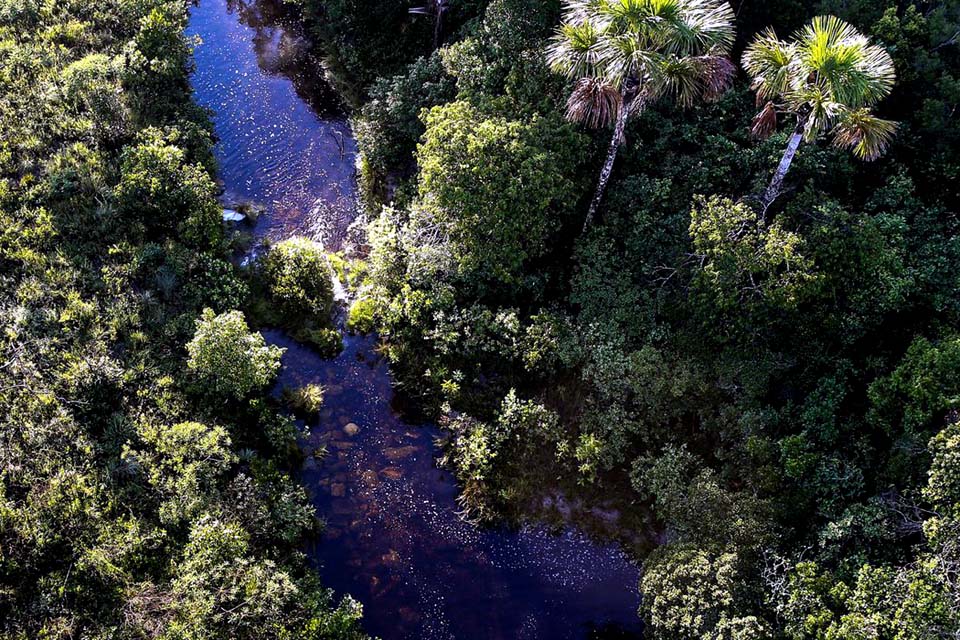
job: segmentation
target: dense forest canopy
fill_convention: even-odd
[[[318,37],[329,45],[327,72],[356,98],[354,125],[361,151],[361,182],[370,215],[369,294],[356,308],[375,322],[407,390],[419,394],[448,427],[447,460],[461,480],[463,505],[474,518],[525,517],[545,484],[594,500],[615,500],[633,526],[650,526],[651,508],[661,544],[634,550],[644,561],[641,610],[650,638],[953,638],[960,632],[960,504],[956,486],[960,379],[958,190],[959,4],[954,0],[733,0],[509,0],[432,2],[410,15],[404,0],[386,1],[376,13],[351,0],[298,0]],[[440,30],[439,47],[433,48],[430,27]]]
[[[265,393],[279,366],[280,350],[250,331],[242,310],[251,287],[229,260],[213,172],[211,127],[206,114],[192,103],[188,77],[193,43],[185,37],[187,4],[160,0],[1,0],[0,9],[0,370],[0,638],[358,638],[359,605],[347,598],[338,605],[304,561],[299,541],[319,525],[302,489],[288,473],[297,466],[296,428]],[[283,290],[295,297],[296,278],[286,278]]]
[[[432,0],[428,1],[288,0],[317,39],[328,77],[352,105],[366,222],[365,254],[348,264],[305,238],[282,241],[248,269],[231,260],[235,242],[222,226],[210,116],[193,103],[189,82],[193,42],[184,35],[189,7],[180,0],[0,0],[0,638],[361,638],[359,604],[323,588],[301,552],[303,539],[321,525],[294,475],[302,461],[294,419],[270,393],[283,354],[255,329],[275,325],[326,353],[338,350],[330,267],[360,275],[347,327],[379,333],[402,388],[445,427],[444,462],[458,477],[464,514],[480,523],[555,517],[541,506],[544,487],[620,511],[624,543],[643,564],[640,614],[650,639],[928,639],[960,636],[960,125],[960,0]],[[323,388],[305,387],[285,394],[297,412],[312,412],[323,403]]]

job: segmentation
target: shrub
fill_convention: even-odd
[[[347,328],[354,333],[365,334],[372,333],[375,329],[375,318],[376,304],[374,300],[370,298],[362,298],[355,301],[350,308],[347,321]]]
[[[306,321],[326,323],[333,305],[333,286],[329,267],[321,245],[305,238],[291,238],[272,247],[262,262],[262,274],[267,294],[276,307],[275,312],[278,316],[279,324],[288,326]]]
[[[316,415],[320,410],[324,403],[324,389],[322,385],[316,384],[309,384],[295,389],[290,388],[286,388],[283,393],[285,401],[292,410],[299,415],[308,416]]]
[[[272,382],[280,367],[283,350],[273,345],[267,346],[262,334],[250,332],[242,312],[234,311],[218,315],[206,308],[197,323],[195,336],[187,346],[189,357],[187,364],[213,392],[239,399]]]

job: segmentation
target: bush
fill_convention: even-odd
[[[241,399],[253,391],[264,387],[272,382],[280,368],[283,349],[272,345],[268,346],[260,333],[250,333],[242,312],[233,311],[216,316],[211,309],[205,309],[201,317],[196,323],[196,334],[187,347],[189,357],[187,365],[212,392],[237,399]]]
[[[179,136],[178,132],[165,132],[151,128],[141,135],[141,143],[125,152],[122,159],[120,182],[115,191],[118,209],[125,223],[142,230],[145,235],[177,233],[185,243],[198,247],[218,249],[222,241],[223,231],[221,210],[215,197],[216,185],[205,167],[198,163],[191,163],[185,150],[175,144]]]
[[[316,384],[309,384],[295,389],[285,388],[283,393],[284,399],[289,407],[296,413],[303,416],[308,417],[316,415],[320,410],[324,403],[324,389],[322,385]]]
[[[308,322],[327,324],[333,303],[333,285],[329,267],[321,245],[305,238],[292,238],[274,245],[263,260],[261,270],[263,282],[269,300],[277,307],[272,312],[277,323],[283,326],[294,326]]]
[[[374,300],[370,298],[362,298],[355,301],[350,308],[347,321],[347,328],[354,333],[365,334],[371,333],[376,329],[375,320],[376,304]]]
[[[482,292],[490,287],[518,284],[526,278],[525,268],[549,252],[552,237],[569,217],[579,194],[570,176],[575,175],[581,157],[582,141],[570,125],[554,117],[534,117],[523,121],[487,115],[466,102],[455,102],[429,111],[426,117],[426,132],[418,153],[420,170],[419,201],[412,214],[424,229],[423,235],[439,232],[448,235],[459,274],[471,286]]]

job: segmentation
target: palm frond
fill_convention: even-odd
[[[796,49],[794,45],[780,40],[772,29],[768,28],[754,39],[746,49],[742,57],[742,66],[753,79],[752,85],[760,100],[772,99],[785,94],[795,85],[797,80]]]
[[[647,47],[643,43],[628,35],[606,38],[598,47],[598,67],[602,69],[602,75],[610,83],[620,88],[628,78],[635,77],[641,78],[649,74],[651,69],[655,67],[662,56]]]
[[[820,135],[830,130],[845,111],[845,106],[835,101],[831,93],[820,86],[806,87],[802,94],[794,94],[792,98],[794,108],[800,103],[808,112],[804,134],[805,141],[812,142]]]
[[[588,76],[596,75],[600,61],[600,55],[601,33],[591,21],[587,20],[579,23],[566,22],[561,25],[552,39],[547,51],[547,63],[556,72],[561,73],[572,79]]]
[[[564,0],[563,3],[562,13],[566,21],[579,23],[587,20],[595,15],[597,2],[594,0]]]
[[[895,79],[895,69],[889,54],[881,47],[870,44],[868,38],[851,25],[834,16],[817,16],[798,33],[799,59],[807,72],[833,94],[833,99],[851,108],[857,108],[873,104],[889,94]]]
[[[702,97],[708,101],[716,101],[730,88],[736,75],[736,66],[725,56],[708,55],[695,58],[700,69]]]
[[[692,106],[696,98],[702,94],[702,71],[695,59],[687,57],[667,56],[661,60],[660,64],[656,67],[656,71],[648,83],[646,89],[648,97],[655,97],[668,96],[684,107]]]
[[[569,120],[594,128],[606,127],[616,120],[622,107],[622,98],[620,93],[614,86],[599,78],[582,78],[576,83],[575,87],[568,100],[566,115]]]
[[[858,109],[845,113],[834,131],[834,145],[840,148],[850,150],[858,157],[867,161],[872,161],[878,158],[886,151],[898,126],[895,122],[875,117],[866,109]]]
[[[732,74],[720,59],[728,53],[734,39],[734,14],[727,0],[565,0],[563,21],[548,47],[547,60],[552,69],[572,79],[597,78],[620,90],[629,83],[643,84],[647,97],[658,92],[671,94],[686,105],[695,97],[715,98],[724,90]]]
[[[675,52],[681,55],[703,55],[711,51],[716,55],[724,55],[729,53],[735,38],[735,15],[731,6],[726,0],[689,0],[684,3],[681,24],[677,26],[678,36],[674,39],[682,45]]]
[[[753,118],[751,129],[751,134],[758,139],[766,139],[776,131],[778,124],[778,116],[776,108],[772,101],[768,101],[757,115]]]

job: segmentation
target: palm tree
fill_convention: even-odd
[[[764,215],[772,202],[780,195],[785,177],[802,140],[812,141],[822,134],[832,133],[834,145],[849,150],[862,159],[869,161],[876,159],[885,151],[896,129],[896,123],[875,117],[869,109],[890,93],[895,80],[894,64],[885,49],[872,43],[852,26],[834,16],[818,16],[797,33],[791,42],[780,41],[771,28],[759,34],[743,53],[743,66],[752,78],[752,85],[759,103],[766,102],[753,122],[752,131],[757,137],[766,137],[776,131],[778,112],[794,114],[796,123],[786,149],[762,200]]]
[[[733,12],[726,0],[566,0],[562,22],[547,51],[548,64],[576,83],[567,105],[567,118],[595,128],[615,125],[607,156],[584,226],[589,226],[602,199],[620,147],[625,141],[625,130],[628,119],[662,97],[672,97],[685,107],[699,98],[716,99],[728,88],[736,69],[727,57],[735,35]]]

